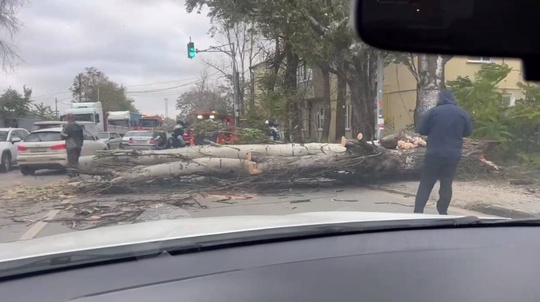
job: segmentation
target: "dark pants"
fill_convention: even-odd
[[[452,185],[459,159],[450,159],[431,157],[426,156],[423,165],[421,178],[415,201],[414,213],[423,213],[428,200],[434,186],[437,181],[440,180],[439,199],[436,206],[440,215],[447,215],[447,211],[452,197]]]
[[[78,175],[78,170],[79,158],[81,154],[81,148],[69,148],[71,149],[67,149],[67,166],[69,176],[74,176]]]

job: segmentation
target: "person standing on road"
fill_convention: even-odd
[[[458,107],[453,93],[449,91],[442,91],[439,95],[439,99],[437,105],[425,114],[417,130],[420,135],[424,135],[428,136],[427,143],[427,148],[422,169],[422,174],[415,201],[414,213],[423,213],[427,202],[434,186],[438,179],[440,181],[439,198],[436,206],[440,215],[447,215],[447,211],[452,197],[452,185],[457,167],[461,157],[463,138],[472,135],[472,121],[470,115],[465,111]]]
[[[83,133],[83,129],[80,125],[75,122],[72,114],[67,114],[66,117],[67,123],[64,127],[61,136],[65,139],[66,143],[67,158],[68,164],[68,173],[69,177],[73,177],[78,175],[78,164],[84,140]]]

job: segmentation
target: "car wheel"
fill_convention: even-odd
[[[28,167],[21,167],[20,170],[22,174],[26,176],[30,175],[34,175],[35,173],[35,169]]]
[[[11,154],[4,152],[1,157],[0,162],[0,172],[5,173],[9,172],[11,169]]]

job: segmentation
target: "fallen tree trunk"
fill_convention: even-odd
[[[313,143],[304,145],[296,144],[270,145],[242,145],[192,146],[183,148],[163,150],[144,150],[146,151],[128,150],[100,151],[91,165],[83,165],[84,169],[95,171],[104,170],[109,170],[114,167],[119,171],[124,171],[136,166],[141,166],[154,165],[175,162],[183,160],[203,158],[223,158],[256,161],[269,156],[274,157],[285,157],[324,154],[337,154],[345,152],[346,148],[338,144],[324,144]]]
[[[206,175],[216,173],[233,173],[236,175],[257,175],[262,173],[257,167],[256,163],[250,161],[244,160],[221,158],[199,158],[199,159],[179,161],[172,163],[161,164],[157,165],[136,167],[131,170],[121,174],[111,180],[111,184],[115,184],[127,182],[134,182],[147,181],[158,178],[164,178],[191,175]]]
[[[315,179],[323,177],[345,182],[362,182],[400,177],[417,177],[420,173],[426,148],[421,147],[405,150],[393,150],[368,143],[359,135],[360,140],[343,138],[341,144],[269,145],[250,145],[208,146],[156,151],[146,151],[132,155],[117,153],[102,154],[94,159],[102,169],[114,170],[109,173],[110,177],[99,182],[108,186],[133,186],[159,179],[192,176],[212,176],[218,178],[226,177],[232,186],[230,179],[242,179],[242,185],[249,183],[246,178],[255,182],[263,180],[268,182],[275,181],[283,182],[309,178]],[[463,158],[461,166],[471,171],[494,171],[493,165],[484,159],[484,153],[490,143],[469,140],[465,140],[463,150]],[[119,169],[112,165],[108,167],[102,163],[114,163],[123,165],[127,163],[138,166]],[[97,167],[90,162],[83,165],[86,167]],[[87,188],[95,188],[95,184]]]

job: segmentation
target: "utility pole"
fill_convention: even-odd
[[[168,118],[169,117],[168,110],[168,98],[164,98],[165,104],[165,118]]]
[[[58,106],[58,100],[59,99],[55,98],[55,114],[57,118],[59,117]]]
[[[79,92],[79,102],[82,102],[82,74],[79,74],[78,76]]]
[[[382,115],[382,111],[381,104],[383,96],[384,69],[384,62],[381,54],[377,54],[377,87],[375,113],[375,138],[376,140],[380,139],[381,133],[381,127],[384,127],[384,123],[380,124],[379,121],[379,116]]]
[[[97,90],[97,102],[100,102],[100,88],[98,83]]]

